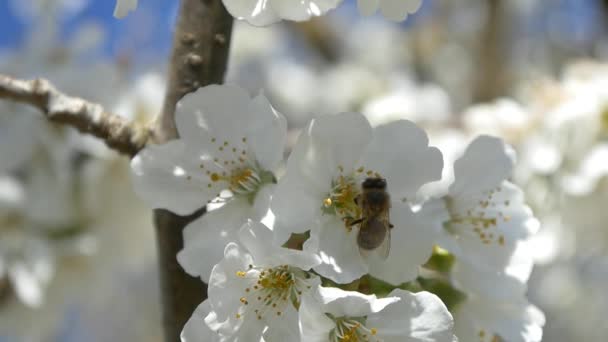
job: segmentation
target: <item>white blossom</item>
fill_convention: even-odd
[[[251,24],[257,26],[265,26],[283,20],[304,21],[316,16],[324,15],[327,11],[335,8],[343,0],[222,0],[229,13],[236,18],[245,20]]]
[[[303,249],[320,254],[323,263],[314,269],[320,274],[340,283],[348,283],[367,273],[395,284],[413,279],[417,273],[417,267],[430,256],[435,232],[434,228],[414,214],[405,200],[413,198],[422,184],[440,178],[442,163],[441,153],[435,148],[429,147],[426,134],[411,122],[398,121],[372,129],[365,117],[354,112],[320,117],[312,121],[301,135],[289,158],[285,175],[280,180],[272,200],[271,209],[275,215],[275,236],[278,243],[286,241],[292,233],[303,233],[310,230],[310,236]],[[366,177],[384,177],[388,185],[387,190],[391,197],[390,221],[394,226],[390,234],[394,245],[400,247],[391,249],[386,260],[377,257],[376,253],[362,254],[357,244],[358,225],[348,224],[362,216],[361,210],[354,201],[361,192],[361,183]]]
[[[239,239],[242,245],[232,242],[226,246],[224,257],[214,268],[209,279],[208,297],[209,313],[204,319],[207,326],[213,331],[217,333],[218,341],[259,341],[263,335],[267,341],[290,341],[297,340],[298,332],[298,308],[302,296],[320,284],[319,278],[307,271],[319,263],[319,258],[313,254],[272,245],[272,231],[262,224],[250,221],[242,227],[239,233]],[[204,336],[194,336],[187,341],[207,341]],[[195,313],[191,320],[200,320],[200,314]]]
[[[124,18],[129,12],[133,11],[137,8],[138,2],[138,0],[116,0],[116,3],[114,11],[114,17],[119,18]]]
[[[499,139],[486,136],[481,136],[470,143],[463,155],[454,164],[454,182],[449,186],[448,194],[439,201],[429,201],[422,209],[423,215],[439,219],[442,215],[443,238],[439,245],[457,256],[461,261],[465,261],[482,268],[501,270],[508,264],[518,243],[526,239],[538,230],[539,224],[532,214],[531,210],[525,205],[522,191],[515,185],[507,180],[511,174],[514,162],[514,152]]]
[[[239,228],[249,219],[259,220],[266,214],[275,171],[282,160],[286,136],[286,122],[283,116],[275,111],[261,94],[252,100],[243,89],[232,86],[210,85],[185,96],[178,104],[176,112],[177,128],[180,138],[161,145],[147,146],[131,162],[135,192],[153,208],[164,208],[181,215],[189,214],[210,203],[219,208],[210,211],[187,226],[184,231],[185,248],[178,253],[178,260],[187,272],[207,281],[213,265],[222,258],[225,245],[234,239]]]
[[[370,15],[376,12],[379,8],[382,14],[389,19],[395,21],[404,21],[408,15],[417,12],[422,3],[422,0],[359,0],[357,1],[360,12],[364,15]]]
[[[528,280],[532,271],[534,261],[529,240],[515,246],[507,263],[504,267],[498,267],[490,263],[486,264],[474,263],[467,259],[457,257],[451,271],[451,279],[454,286],[464,294],[464,300],[456,304],[452,311],[454,317],[456,334],[460,340],[465,341],[495,342],[493,341],[536,342],[541,341],[543,327],[545,323],[544,314],[527,300],[526,295]]]
[[[300,309],[300,323],[301,341],[314,342],[333,342],[356,341],[411,342],[420,341],[452,342],[453,338],[452,328],[453,324],[452,318],[446,307],[436,295],[426,292],[422,292],[414,294],[400,289],[395,289],[385,298],[378,298],[374,295],[365,295],[358,292],[342,290],[338,288],[319,287],[315,293],[303,297]]]

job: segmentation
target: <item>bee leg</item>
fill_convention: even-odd
[[[360,223],[363,222],[364,219],[362,218],[355,220],[348,223],[348,226],[352,226]]]
[[[390,229],[394,228],[394,225],[391,223],[389,223],[389,227]]]

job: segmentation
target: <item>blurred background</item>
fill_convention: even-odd
[[[542,231],[531,241],[537,264],[529,284],[529,299],[547,314],[544,341],[604,341],[608,335],[605,319],[608,315],[608,212],[608,180],[608,80],[608,0],[424,0],[422,9],[399,25],[378,17],[360,17],[353,0],[347,0],[338,10],[307,23],[283,23],[262,29],[235,22],[227,80],[257,94],[261,89],[287,118],[293,138],[312,116],[355,110],[363,112],[375,126],[402,117],[416,122],[429,132],[431,143],[441,148],[448,160],[455,158],[476,134],[500,135],[516,148],[519,160],[514,179],[524,190],[529,203],[542,223]],[[161,327],[154,239],[150,213],[131,191],[128,163],[96,141],[48,123],[28,107],[0,101],[0,341],[161,341]],[[46,77],[68,94],[99,102],[109,110],[132,119],[147,122],[159,112],[164,94],[164,78],[178,1],[146,0],[123,20],[113,19],[114,0],[1,0],[0,5],[0,72],[21,78]]]

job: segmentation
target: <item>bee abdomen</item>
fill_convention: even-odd
[[[362,224],[357,237],[357,242],[360,248],[367,250],[372,250],[378,248],[383,242],[387,234],[385,225],[380,221],[376,219],[371,219]]]

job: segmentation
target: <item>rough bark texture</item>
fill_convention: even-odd
[[[159,117],[154,135],[158,142],[164,142],[176,138],[177,134],[174,116],[176,103],[186,94],[194,91],[198,88],[210,84],[222,83],[226,68],[232,27],[232,18],[226,11],[221,0],[182,0],[174,36],[173,49],[168,74],[168,86],[162,113]],[[182,230],[191,221],[203,213],[203,209],[187,217],[181,217],[165,210],[155,210],[154,217],[157,239],[163,309],[163,319],[166,341],[179,341],[181,330],[198,304],[206,298],[206,285],[197,278],[187,275],[176,261],[176,253],[183,248]]]
[[[114,150],[132,157],[145,146],[150,134],[149,129],[135,122],[130,122],[122,117],[105,111],[101,105],[87,101],[83,99],[66,95],[55,88],[49,81],[42,79],[36,79],[28,81],[16,79],[0,74],[0,98],[34,106],[44,114],[49,121],[69,125],[86,134],[90,134],[99,138]]]
[[[487,0],[487,6],[488,10],[486,23],[480,37],[477,62],[478,64],[476,82],[474,87],[473,102],[487,102],[505,94],[509,87],[508,65],[507,64],[508,59],[505,42],[506,28],[507,22],[504,15],[504,4],[502,0]]]

